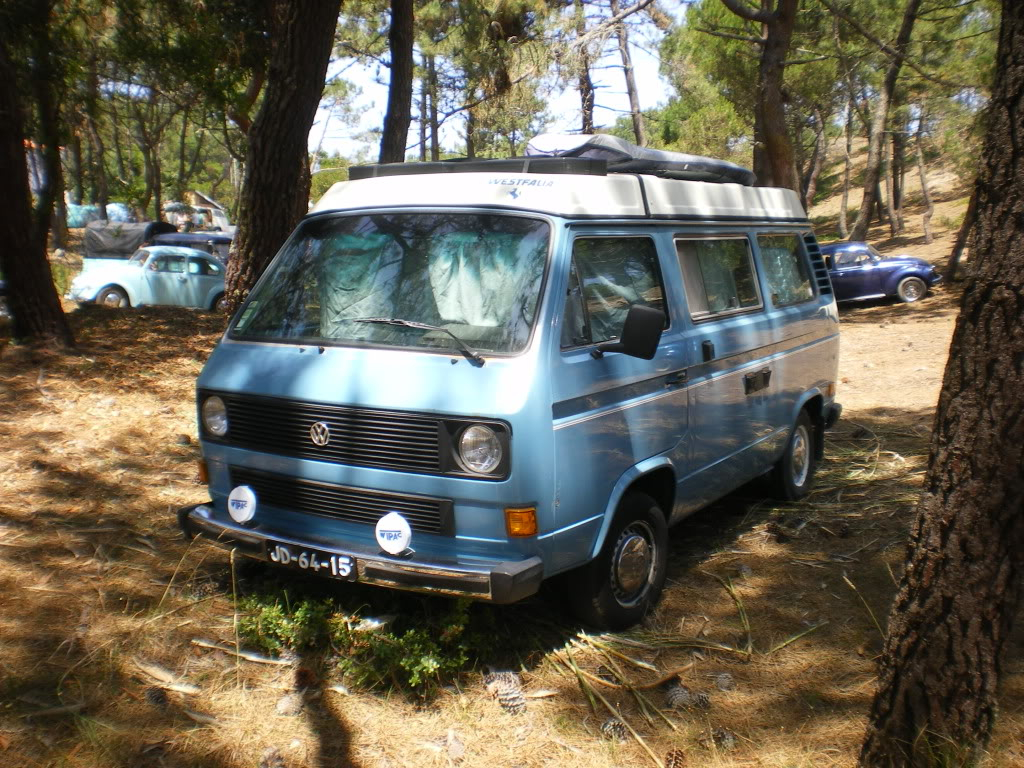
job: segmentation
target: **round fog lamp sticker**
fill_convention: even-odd
[[[235,487],[231,492],[228,498],[228,510],[230,515],[233,520],[239,523],[244,523],[252,520],[255,514],[257,501],[255,494],[249,486],[244,485]]]
[[[411,540],[411,529],[405,518],[396,512],[390,512],[378,520],[375,530],[377,542],[384,551],[393,555],[401,554],[408,548]]]

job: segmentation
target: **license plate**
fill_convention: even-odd
[[[343,580],[354,581],[357,577],[356,561],[352,557],[304,547],[298,547],[271,542],[267,542],[267,552],[269,560],[274,563],[324,576]]]

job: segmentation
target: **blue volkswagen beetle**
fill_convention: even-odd
[[[225,265],[216,258],[198,249],[167,246],[148,246],[138,250],[126,261],[111,259],[86,259],[82,273],[75,277],[66,298],[81,302],[93,302],[113,307],[150,305],[180,306],[219,310],[223,306]]]
[[[826,261],[837,301],[846,301],[894,296],[905,302],[914,302],[924,297],[930,288],[941,280],[941,276],[929,262],[906,255],[886,258],[868,243],[855,241],[844,241],[820,246]]]

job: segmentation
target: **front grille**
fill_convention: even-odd
[[[441,423],[439,419],[396,411],[373,410],[273,398],[222,394],[228,413],[229,433],[226,440],[229,444],[263,452],[343,464],[430,473],[442,472],[440,460]],[[326,446],[316,446],[311,437],[311,427],[318,422],[326,424],[330,436]]]
[[[231,467],[230,472],[232,487],[247,485],[254,491],[259,504],[373,526],[382,517],[393,510],[406,519],[413,531],[450,536],[454,535],[453,504],[448,499],[392,494],[312,481],[289,476]]]
[[[819,294],[826,295],[832,295],[833,291],[827,267],[815,237],[813,234],[808,233],[803,236],[807,251],[812,263],[815,277],[819,290]]]

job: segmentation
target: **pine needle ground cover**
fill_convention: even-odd
[[[232,768],[259,766],[557,766],[678,765],[812,767],[854,765],[874,682],[874,659],[904,553],[904,538],[926,463],[928,434],[957,302],[949,291],[914,305],[881,304],[843,309],[841,397],[847,412],[829,440],[816,491],[799,505],[767,503],[754,484],[673,528],[668,588],[657,612],[632,632],[599,636],[566,619],[553,589],[517,606],[497,607],[289,577],[202,544],[188,545],[177,532],[174,509],[206,498],[198,478],[193,383],[224,325],[220,316],[180,309],[78,310],[70,316],[83,351],[70,357],[6,346],[0,362],[0,766],[154,766]],[[994,767],[1024,764],[1024,674],[1018,641],[1009,655],[997,733],[986,760]]]

